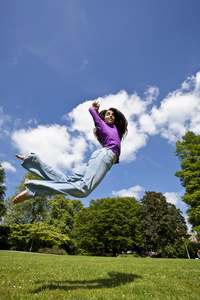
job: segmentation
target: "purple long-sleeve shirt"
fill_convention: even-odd
[[[121,142],[117,127],[114,125],[107,124],[106,122],[101,119],[93,107],[91,107],[90,106],[89,111],[93,118],[95,126],[102,142],[103,147],[111,149],[116,154],[118,158],[117,163],[119,162],[119,158],[121,150]]]

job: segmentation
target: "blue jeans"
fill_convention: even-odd
[[[107,148],[103,148],[93,152],[89,161],[85,167],[78,172],[68,176],[61,172],[55,170],[51,167],[41,161],[38,155],[31,153],[27,155],[22,163],[22,166],[29,171],[40,177],[40,178],[45,180],[29,180],[24,183],[26,187],[30,198],[38,195],[47,195],[64,194],[79,198],[87,197],[98,185],[102,180],[113,165],[114,157],[113,151]]]

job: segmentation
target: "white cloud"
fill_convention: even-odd
[[[159,94],[159,90],[158,88],[154,86],[150,86],[145,93],[146,99],[146,100],[148,103],[152,103],[153,101],[157,100],[157,98]]]
[[[140,120],[141,129],[145,132],[151,135],[154,134],[159,134],[170,142],[174,142],[182,137],[188,130],[193,130],[196,134],[200,134],[200,72],[194,76],[190,77],[182,84],[181,88],[173,92],[169,93],[167,97],[162,101],[159,107],[154,106],[146,115],[141,115]]]
[[[141,130],[145,132],[150,135],[153,135],[157,133],[157,130],[156,125],[154,121],[151,116],[147,114],[142,114],[144,115],[141,115],[139,122],[140,122]]]
[[[92,119],[88,110],[91,105],[93,101],[87,101],[83,103],[82,103],[72,110],[65,118],[70,120],[71,124],[70,128],[68,129],[72,132],[77,131],[83,135],[86,138],[94,143],[95,143],[95,138],[93,134],[93,127],[94,127]]]
[[[112,191],[112,193],[114,196],[125,197],[135,197],[137,199],[141,198],[140,197],[140,193],[144,191],[144,188],[140,187],[142,186],[137,185],[128,189],[124,189],[117,191]]]
[[[119,161],[131,161],[135,159],[136,152],[141,148],[145,146],[148,138],[147,134],[140,130],[138,120],[137,122],[138,117],[146,111],[148,103],[139,98],[137,94],[128,95],[125,91],[121,91],[115,95],[108,95],[104,97],[100,97],[96,99],[100,104],[100,110],[107,109],[111,107],[115,107],[121,111],[126,117],[128,121],[128,135],[122,143],[122,153]],[[71,112],[67,116],[71,122],[71,130],[74,131],[76,130],[82,133],[87,140],[91,145],[99,145],[94,137],[92,128],[94,127],[92,119],[89,115],[88,110],[94,100],[90,101],[86,101],[78,106]],[[88,115],[85,114],[88,113]]]
[[[180,197],[179,193],[175,192],[167,192],[163,195],[166,197],[167,202],[172,204],[177,205],[179,201]]]
[[[4,161],[3,163],[2,161],[2,166],[5,170],[6,171],[16,172],[16,168],[13,166],[8,162]]]
[[[56,125],[47,126],[41,125],[35,128],[16,130],[13,132],[12,137],[13,145],[19,150],[21,154],[25,154],[29,152],[33,152],[38,153],[42,160],[56,168],[65,168],[70,170],[82,166],[86,152],[89,148],[92,150],[99,145],[93,134],[93,130],[94,126],[92,118],[88,110],[94,100],[83,102],[75,108],[68,114],[62,118],[71,122],[69,127]],[[129,96],[124,90],[115,95],[110,95],[97,99],[101,105],[101,109],[107,109],[110,107],[116,107],[122,111],[127,118],[129,123],[129,134],[123,142],[122,145],[122,154],[120,158],[121,161],[130,161],[135,159],[135,153],[142,147],[146,145],[147,138],[147,134],[140,131],[137,119],[133,120],[135,116],[138,116],[146,110],[147,102],[143,101],[135,94]]]
[[[122,149],[121,153],[120,160],[121,161],[129,162],[134,160],[136,158],[136,154],[137,152],[140,148],[145,146],[148,138],[148,135],[143,132],[139,130],[138,125],[136,122],[133,122],[129,120],[128,133],[127,137],[122,141]]]
[[[122,149],[120,161],[129,162],[135,159],[138,151],[146,145],[149,136],[158,134],[172,143],[181,138],[188,130],[193,130],[196,134],[200,134],[200,72],[194,76],[187,78],[180,88],[168,94],[166,98],[158,106],[152,104],[157,98],[159,91],[157,87],[149,87],[145,93],[146,99],[142,99],[135,93],[129,95],[123,90],[114,95],[111,94],[91,100],[87,100],[76,107],[68,114],[62,117],[70,123],[68,127],[55,124],[49,126],[41,125],[34,128],[15,130],[12,135],[12,140],[15,147],[23,154],[31,151],[39,154],[44,161],[56,168],[65,168],[69,170],[76,169],[82,166],[86,154],[88,150],[92,151],[96,147],[100,147],[93,134],[94,127],[92,118],[87,110],[95,99],[100,102],[100,109],[107,109],[111,107],[116,107],[125,115],[128,121],[128,135],[122,143]]]
[[[15,131],[12,135],[12,140],[15,147],[19,150],[20,154],[26,154],[30,152],[37,153],[41,158],[45,162],[55,168],[60,169],[74,169],[78,166],[80,167],[83,161],[83,154],[86,150],[87,146],[86,141],[82,136],[75,137],[71,136],[65,126],[54,125],[48,126],[43,126],[41,125],[36,128],[30,128],[27,130],[22,129],[18,131]]]

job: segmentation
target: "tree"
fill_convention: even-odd
[[[39,196],[23,202],[16,205],[12,205],[13,197],[7,198],[5,202],[7,209],[7,213],[4,218],[3,223],[9,235],[8,243],[5,246],[1,238],[0,243],[0,247],[13,247],[18,250],[21,249],[28,250],[29,247],[37,251],[39,247],[48,246],[55,235],[55,231],[67,238],[67,242],[63,243],[63,246],[68,253],[72,253],[77,251],[71,238],[71,233],[73,226],[75,215],[82,209],[83,205],[80,200],[72,200],[68,199],[63,195],[56,195],[51,197],[43,196]],[[38,177],[29,172],[24,177],[20,185],[16,187],[15,195],[24,190],[24,183],[26,179],[32,180],[33,179],[39,179]],[[44,238],[44,231],[49,237],[48,241],[48,237]],[[59,246],[59,244],[55,239],[55,244]],[[38,227],[38,224],[44,224]],[[38,235],[36,236],[37,231],[38,229]],[[40,227],[43,226],[48,229]]]
[[[185,193],[182,198],[185,203],[189,206],[187,213],[189,217],[188,220],[192,225],[194,230],[196,230],[200,235],[200,135],[195,135],[192,131],[188,131],[182,138],[182,141],[177,140],[176,145],[175,155],[179,158],[181,166],[181,170],[177,171],[175,174],[180,180],[182,185],[185,189]]]
[[[74,200],[71,200],[72,205],[73,204],[75,212],[79,212],[83,207],[83,202],[82,204],[81,200],[77,199],[72,199]]]
[[[198,245],[197,243],[193,242],[192,242],[188,239],[183,239],[182,243],[177,250],[177,253],[179,258],[188,258],[188,254],[189,253],[189,257],[191,258],[195,258],[197,257]],[[188,252],[187,254],[187,250]]]
[[[142,207],[141,208],[141,222],[143,233],[144,243],[147,248],[154,250],[162,249],[162,257],[165,257],[165,248],[167,244],[173,244],[176,240],[180,240],[185,236],[187,232],[187,228],[185,220],[181,213],[179,209],[176,209],[175,205],[171,204],[166,201],[166,197],[161,193],[151,192],[150,191],[145,193],[145,195],[141,200]]]
[[[2,166],[1,161],[0,163],[0,220],[1,220],[3,216],[4,216],[6,212],[6,208],[4,203],[4,199],[5,195],[6,187],[4,183],[5,179],[5,172]]]
[[[49,200],[50,204],[50,210],[48,216],[45,221],[47,224],[52,225],[55,227],[58,227],[61,231],[61,232],[65,234],[69,234],[73,226],[74,220],[75,209],[73,204],[71,200],[63,195],[55,195],[54,197]]]
[[[47,217],[50,206],[46,196],[38,196],[36,197],[25,201],[16,205],[12,205],[13,196],[12,198],[5,199],[5,203],[7,208],[7,213],[4,218],[4,222],[2,222],[6,225],[9,225],[13,223],[18,224],[25,224],[37,222],[42,221]],[[25,180],[39,179],[38,177],[29,172],[24,176],[24,177],[20,185],[16,187],[16,190],[15,195],[24,190],[24,184]]]
[[[139,223],[140,203],[133,198],[128,197],[124,198],[117,198],[106,198],[91,201],[89,207],[84,208],[77,213],[77,215],[74,226],[74,235],[76,238],[78,246],[84,251],[93,255],[104,255],[110,253],[114,256],[123,251],[132,250],[141,243],[141,228]]]
[[[37,252],[40,248],[47,247],[51,247],[55,245],[61,246],[64,245],[68,244],[69,239],[67,235],[62,234],[61,231],[53,226],[46,224],[43,223],[45,222],[37,222],[33,224],[12,224],[10,227],[10,232],[8,238],[8,243],[9,243],[12,250],[19,250],[28,251],[32,248],[32,244],[33,246],[33,250]],[[33,241],[34,241],[34,245],[33,245]]]
[[[69,254],[73,254],[77,253],[76,241],[74,240],[73,235],[73,227],[75,218],[79,210],[80,211],[83,207],[83,205],[81,201],[76,199],[72,200],[71,200],[63,195],[55,195],[53,198],[49,199],[50,207],[49,213],[46,219],[45,218],[45,223],[46,223],[60,229],[62,233],[68,235],[70,240],[65,249]]]

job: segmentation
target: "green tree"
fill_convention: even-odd
[[[48,215],[45,221],[47,224],[52,225],[55,227],[58,227],[61,231],[61,232],[65,234],[69,234],[73,226],[74,220],[75,209],[73,204],[71,200],[63,195],[55,195],[54,197],[49,200],[50,206],[49,214]]]
[[[47,228],[46,232],[51,238],[57,232],[67,237],[67,243],[64,243],[64,247],[68,253],[72,253],[75,251],[75,247],[70,237],[73,226],[75,215],[82,209],[83,205],[80,200],[72,200],[68,199],[63,195],[56,195],[50,198],[46,196],[39,196],[25,201],[16,205],[12,204],[13,197],[6,200],[7,213],[3,221],[5,228],[12,228],[9,241],[13,240],[15,244],[11,243],[10,246],[20,250],[24,246],[33,248],[29,244],[33,245],[34,249],[38,249],[39,245],[42,247],[48,246],[47,236],[44,241],[44,235],[40,234],[41,230],[41,226],[37,225],[42,223]],[[16,187],[15,195],[24,190],[24,184],[25,180],[39,179],[38,177],[29,172],[24,177],[20,185]],[[34,237],[38,230],[40,236]],[[20,228],[19,234],[14,228]],[[3,247],[3,244],[0,240],[0,243]],[[59,246],[58,242],[54,244]],[[53,233],[50,233],[51,229]],[[44,243],[42,244],[43,239]]]
[[[184,239],[183,238],[182,243],[179,247],[178,249],[177,247],[177,255],[178,253],[177,257],[182,258],[188,258],[188,256],[187,252],[188,251],[190,258],[195,258],[197,257],[198,245],[197,243],[193,242],[192,242],[188,239]],[[186,246],[187,247],[187,251],[186,248]]]
[[[83,202],[82,204],[81,200],[77,199],[73,199],[72,201],[71,199],[71,202],[73,205],[75,212],[79,212],[83,207]]]
[[[133,198],[128,197],[124,198],[106,198],[91,201],[89,207],[81,209],[77,215],[74,226],[74,234],[76,238],[78,246],[84,251],[93,255],[104,255],[110,253],[114,256],[122,251],[131,250],[138,246],[141,242],[141,227],[139,223],[140,203]]]
[[[194,230],[196,230],[200,236],[200,135],[195,135],[193,132],[189,131],[182,137],[182,141],[177,141],[176,146],[175,155],[179,158],[181,166],[181,170],[177,171],[175,174],[180,180],[182,185],[185,189],[185,193],[182,198],[185,203],[189,206],[187,213],[189,217],[188,220],[192,225]]]
[[[162,257],[165,257],[165,247],[169,244],[173,244],[176,240],[180,240],[185,236],[187,232],[187,228],[185,220],[181,213],[180,209],[176,209],[175,205],[171,204],[166,201],[166,197],[161,193],[151,192],[150,191],[145,193],[145,194],[141,200],[142,207],[141,208],[141,222],[143,233],[144,243],[147,248],[158,251],[160,247],[162,250]]]
[[[8,243],[10,244],[10,248],[14,250],[19,250],[28,251],[31,249],[37,252],[40,248],[47,247],[51,247],[55,245],[61,246],[65,246],[69,241],[68,236],[61,233],[61,231],[53,226],[46,224],[42,222],[37,222],[33,224],[12,224],[10,227],[10,232],[8,238]]]
[[[69,242],[65,248],[66,251],[70,254],[76,254],[77,252],[76,240],[74,239],[73,232],[73,227],[75,218],[77,214],[83,207],[83,205],[81,201],[76,199],[72,200],[71,200],[63,195],[55,195],[53,198],[49,199],[50,207],[49,213],[45,221],[46,224],[52,225],[56,228],[59,228],[63,234],[65,234],[69,236]]]
[[[6,187],[4,183],[5,179],[5,172],[2,166],[1,161],[0,164],[0,222],[2,218],[5,214],[6,212],[6,207],[4,203],[4,199],[5,195]]]
[[[30,199],[16,205],[11,204],[14,197],[6,199],[5,202],[7,210],[7,214],[5,215],[3,223],[8,226],[13,223],[18,224],[25,224],[37,222],[42,221],[47,217],[49,210],[50,206],[46,196],[37,196],[37,197]],[[15,195],[19,193],[25,189],[24,184],[25,180],[39,179],[38,178],[38,177],[29,172],[24,176],[24,177],[20,185],[16,187],[16,190]]]

